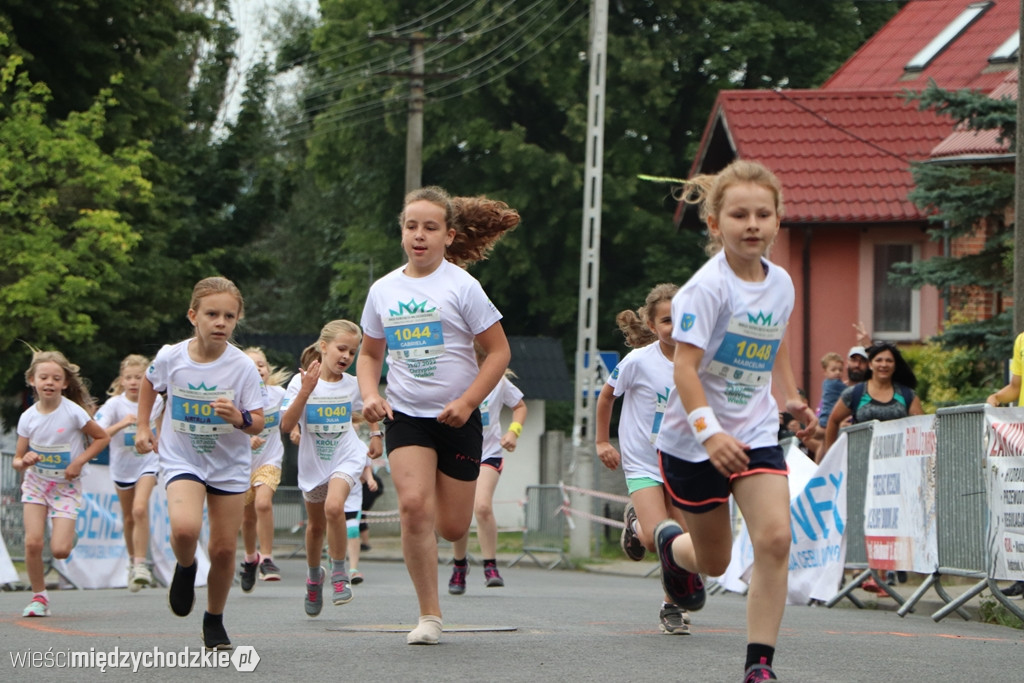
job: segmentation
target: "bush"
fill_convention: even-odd
[[[926,413],[931,413],[940,407],[981,403],[995,389],[990,384],[990,375],[986,370],[978,349],[968,348],[945,349],[935,341],[924,344],[902,348],[901,352],[913,370],[918,380],[917,392]]]

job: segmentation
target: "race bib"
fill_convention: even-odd
[[[439,310],[390,316],[383,322],[390,357],[398,359],[417,359],[432,358],[442,355],[445,350],[442,326]]]
[[[36,468],[47,470],[62,470],[67,468],[71,462],[71,444],[44,445],[30,443],[29,449],[40,456],[38,461],[35,465]]]
[[[265,412],[264,417],[264,429],[259,436],[264,437],[272,431],[279,429],[280,415],[280,407],[270,412]]]
[[[310,432],[321,434],[340,434],[348,431],[351,426],[351,399],[347,397],[312,397],[307,401],[305,409],[306,425]]]
[[[759,325],[734,318],[730,320],[725,337],[707,368],[708,373],[722,378],[732,383],[750,386],[762,386],[769,383],[776,355],[785,329],[783,325],[773,326]]]
[[[224,434],[233,432],[236,428],[215,414],[212,403],[219,398],[234,399],[234,390],[201,391],[174,386],[171,390],[171,409],[172,431],[195,434]]]

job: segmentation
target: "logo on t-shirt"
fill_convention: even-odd
[[[689,313],[685,313],[682,317],[680,324],[680,329],[684,331],[689,331],[693,326],[695,322],[696,318],[695,314]]]
[[[399,302],[398,306],[398,310],[389,309],[389,314],[392,316],[408,315],[409,314],[431,312],[437,309],[434,308],[426,309],[427,301],[425,300],[419,303],[415,302],[415,299],[411,299],[409,303]]]

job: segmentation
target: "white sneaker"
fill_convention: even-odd
[[[127,586],[130,592],[138,592],[142,586],[140,583],[137,583],[137,566],[133,562],[128,569],[128,573]]]
[[[419,616],[419,621],[418,626],[409,633],[407,637],[407,644],[414,645],[414,644],[429,645],[438,644],[442,631],[442,621],[440,617],[432,615]]]
[[[154,583],[154,578],[149,568],[145,563],[134,565],[134,578],[130,589],[133,593],[143,587],[151,587]]]

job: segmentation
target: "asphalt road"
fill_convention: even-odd
[[[628,681],[740,682],[745,644],[745,597],[732,594],[710,595],[705,609],[693,614],[692,636],[668,636],[658,632],[659,580],[582,571],[546,570],[523,564],[503,571],[507,587],[485,589],[481,567],[472,567],[465,596],[453,597],[442,586],[445,633],[438,646],[407,646],[404,637],[417,618],[414,593],[402,563],[363,560],[361,568],[366,577],[349,604],[336,607],[327,601],[319,618],[308,618],[303,611],[304,560],[278,560],[285,579],[278,583],[259,582],[250,595],[233,588],[224,618],[228,633],[250,663],[259,655],[255,673],[266,681]],[[949,617],[936,624],[925,609],[902,618],[890,610],[788,606],[775,664],[782,681],[818,682],[1021,681],[1024,664],[1024,634],[1019,630]],[[72,652],[113,652],[124,658],[157,651],[198,657],[204,588],[198,590],[197,609],[187,618],[174,617],[167,606],[165,589],[147,589],[132,595],[125,590],[51,591],[52,617],[26,620],[19,615],[31,596],[24,592],[0,592],[0,681],[98,680],[195,681],[243,677],[229,662],[227,669],[156,668],[135,674],[122,668],[31,668],[24,661],[68,663]],[[441,567],[441,581],[446,585],[448,568]]]

